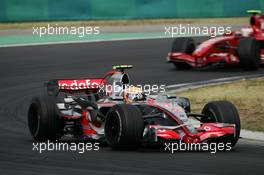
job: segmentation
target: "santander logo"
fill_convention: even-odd
[[[87,89],[94,89],[99,88],[100,84],[101,84],[103,79],[81,79],[79,80],[58,80],[58,85],[60,89],[76,90]]]

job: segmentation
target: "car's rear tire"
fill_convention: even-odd
[[[105,137],[107,142],[113,149],[117,149],[134,150],[138,148],[140,146],[142,139],[144,127],[144,123],[141,112],[138,108],[138,107],[132,105],[126,104],[119,104],[121,105],[116,105],[110,109],[107,115],[105,123]]]
[[[239,139],[241,126],[240,125],[240,119],[239,114],[236,108],[231,102],[227,101],[214,101],[206,104],[203,109],[201,113],[208,117],[201,120],[205,123],[212,122],[218,122],[222,123],[235,124],[235,127],[236,131],[235,136],[231,136],[227,138],[226,139],[224,142],[230,142],[233,147],[237,142],[238,140]]]
[[[34,97],[31,102],[28,112],[28,126],[31,134],[34,139],[34,140],[39,141],[54,140],[59,139],[62,135],[63,130],[64,126],[64,121],[57,115],[56,108],[56,103],[55,97],[51,96],[45,96],[41,97]]]
[[[175,38],[174,43],[173,41],[171,52],[180,52],[185,53],[191,55],[195,49],[195,44],[193,39],[189,37],[178,37],[180,38]],[[191,67],[188,63],[182,62],[174,62],[175,67],[178,69],[182,70],[186,69],[190,69]]]
[[[258,41],[253,38],[250,37],[240,38],[238,45],[238,52],[240,63],[241,66],[246,70],[257,70],[260,65],[261,60],[260,59],[260,44]]]

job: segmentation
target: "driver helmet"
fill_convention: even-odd
[[[126,103],[132,103],[136,101],[144,100],[145,99],[145,95],[142,90],[143,89],[134,86],[130,86],[124,90],[124,99]]]
[[[244,37],[248,37],[253,33],[253,29],[251,28],[242,28],[241,31],[242,36]]]

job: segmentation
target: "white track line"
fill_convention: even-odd
[[[173,36],[175,37],[167,36],[160,36],[144,37],[120,38],[112,39],[100,40],[102,39],[94,40],[85,40],[67,41],[62,41],[48,42],[32,43],[18,44],[14,44],[0,45],[0,48],[13,47],[18,47],[35,46],[52,45],[70,44],[87,43],[107,42],[118,41],[124,41],[137,40],[141,40],[158,39],[172,39],[178,37],[196,37],[205,36],[203,35],[181,35],[179,36]]]

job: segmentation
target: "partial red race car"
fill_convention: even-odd
[[[241,29],[241,31],[234,32],[206,40],[196,47],[193,38],[185,37],[176,38],[173,43],[171,51],[167,57],[167,62],[172,63],[176,66],[177,69],[185,69],[193,67],[202,67],[212,65],[219,65],[217,64],[226,65],[240,65],[246,70],[256,70],[260,65],[264,63],[264,17],[259,10],[250,10],[247,12],[253,14],[250,18],[250,26]]]
[[[161,144],[167,141],[171,141],[189,143],[209,143],[214,142],[230,143],[230,147],[235,145],[239,138],[240,130],[240,120],[238,112],[234,105],[227,101],[215,101],[207,103],[200,114],[192,113],[190,107],[190,103],[188,99],[183,97],[171,96],[164,94],[146,95],[141,89],[131,85],[128,74],[123,71],[133,66],[122,65],[120,66],[115,66],[113,71],[107,73],[105,77],[101,78],[66,79],[62,80],[51,80],[45,83],[45,95],[33,98],[29,107],[28,114],[28,126],[33,139],[37,141],[57,140],[66,137],[104,142],[114,149],[137,149],[142,143]]]

